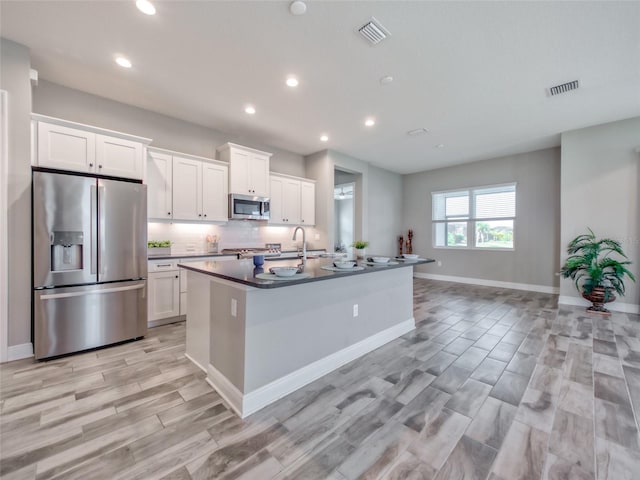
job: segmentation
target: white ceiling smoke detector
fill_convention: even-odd
[[[376,19],[373,17],[370,18],[372,19],[357,29],[360,35],[372,45],[376,45],[389,36],[391,36],[390,32]]]
[[[579,88],[579,83],[578,79],[573,81],[569,82],[551,87],[548,90],[549,96],[553,96],[568,92],[572,90],[575,90]]]
[[[290,4],[289,9],[291,14],[294,15],[299,16],[297,15],[302,15],[306,12],[307,8],[306,3],[300,0],[295,0]]]
[[[382,76],[379,81],[381,85],[387,85],[392,83],[393,81],[393,77],[391,76]]]

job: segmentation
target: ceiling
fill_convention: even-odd
[[[306,14],[297,17],[289,13],[289,1],[156,1],[157,15],[143,15],[132,1],[1,2],[0,35],[31,48],[33,68],[46,80],[237,135],[250,136],[256,141],[304,155],[330,148],[402,174],[559,145],[560,132],[640,115],[640,2],[502,2],[308,1]],[[372,47],[356,31],[373,15],[391,32],[391,37]],[[546,88],[578,78],[579,90],[550,98]],[[134,68],[124,70],[113,62],[117,53],[130,57]],[[301,81],[295,90],[285,86],[285,78],[292,73]],[[406,131],[427,127],[425,135],[409,136]],[[248,102],[258,110],[252,117],[243,112]],[[364,119],[375,116],[376,126],[364,127]],[[393,83],[382,86],[379,79],[391,75]],[[323,132],[331,137],[325,144],[318,139]]]

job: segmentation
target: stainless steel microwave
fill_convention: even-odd
[[[257,220],[269,220],[270,210],[269,206],[270,202],[270,198],[256,196],[237,194],[229,194],[229,218],[232,219]]]

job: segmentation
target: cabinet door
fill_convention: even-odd
[[[178,316],[180,313],[179,271],[168,271],[164,272],[149,273],[148,278],[148,319],[151,321]]]
[[[187,159],[173,156],[173,177],[172,181],[173,187],[173,219],[186,220],[202,220],[202,162],[195,160]]]
[[[228,170],[226,166],[219,165],[215,164],[203,163],[202,172],[203,179],[202,196],[203,219],[210,221],[228,221],[228,191],[227,187],[228,181]]]
[[[147,174],[148,196],[147,206],[149,218],[166,219],[172,218],[172,156],[154,152],[149,152],[147,163]]]
[[[113,137],[97,134],[96,137],[96,155],[97,173],[102,174],[126,178],[143,179],[143,146],[141,143]]]
[[[71,128],[46,123],[38,121],[38,166],[83,172],[95,172],[95,139],[97,135],[93,133]]]
[[[270,181],[270,215],[269,224],[281,224],[286,223],[283,212],[282,202],[283,204],[283,195],[284,179],[280,177],[271,176]]]
[[[301,181],[301,203],[300,223],[306,225],[315,225],[315,184],[312,182]]]
[[[269,195],[269,156],[255,153],[250,153],[249,174],[249,188],[252,194],[265,197]]]
[[[301,193],[299,180],[289,179],[284,179],[283,190],[283,198],[282,203],[283,215],[287,224],[292,224],[296,225],[300,223],[300,203]]]
[[[250,153],[233,148],[230,153],[229,188],[230,193],[234,193],[247,195],[252,193],[249,184]]]

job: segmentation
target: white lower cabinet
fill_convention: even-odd
[[[149,322],[153,322],[164,319],[174,317],[180,315],[180,302],[179,287],[180,277],[178,269],[169,271],[150,272],[148,276],[148,318]]]
[[[187,316],[187,271],[178,267],[178,264],[193,261],[228,261],[237,259],[236,255],[224,255],[226,256],[194,257],[179,259],[175,258],[164,260],[149,260],[148,265],[148,278],[147,282],[148,298],[148,324],[150,328],[175,321],[180,317]]]

